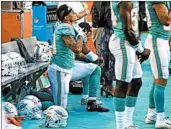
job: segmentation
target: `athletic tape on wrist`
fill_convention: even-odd
[[[97,60],[98,58],[98,56],[91,51],[89,53],[85,55],[85,58],[93,62]]]
[[[137,50],[135,51],[139,51],[137,52],[141,53],[145,50],[144,49],[140,41],[139,43],[135,49]]]

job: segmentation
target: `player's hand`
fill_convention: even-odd
[[[137,50],[136,55],[137,55],[140,62],[141,63],[142,63],[149,58],[150,52],[151,52],[150,49],[148,49],[144,48],[144,51],[141,53],[140,54]]]
[[[77,36],[82,36],[84,44],[85,43],[87,43],[87,39],[88,40],[86,32],[83,31],[81,27],[80,28],[77,24],[73,24],[73,26],[76,32],[77,32]]]
[[[102,66],[104,62],[104,61],[103,57],[99,57],[96,61],[92,62],[99,65],[100,66]]]

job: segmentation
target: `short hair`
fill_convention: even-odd
[[[73,9],[65,4],[63,5],[61,5],[57,10],[57,16],[60,21],[63,21],[66,15],[67,16],[72,10]]]

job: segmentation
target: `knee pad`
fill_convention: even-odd
[[[136,79],[133,79],[131,82],[131,89],[132,95],[136,97],[137,96],[140,89],[142,85],[142,79],[140,78]]]
[[[117,80],[116,83],[115,94],[114,92],[115,96],[115,97],[124,98],[125,98],[127,91],[129,83]]]

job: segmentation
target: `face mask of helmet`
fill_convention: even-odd
[[[36,46],[34,50],[34,59],[38,62],[46,62],[50,60],[50,54],[51,56],[49,44],[46,42],[37,42]]]
[[[66,127],[67,125],[68,114],[66,110],[63,108],[59,106],[54,105],[54,106],[49,107],[48,109],[44,111],[44,112],[46,116],[46,118],[44,124],[45,127],[55,128],[58,127]]]

